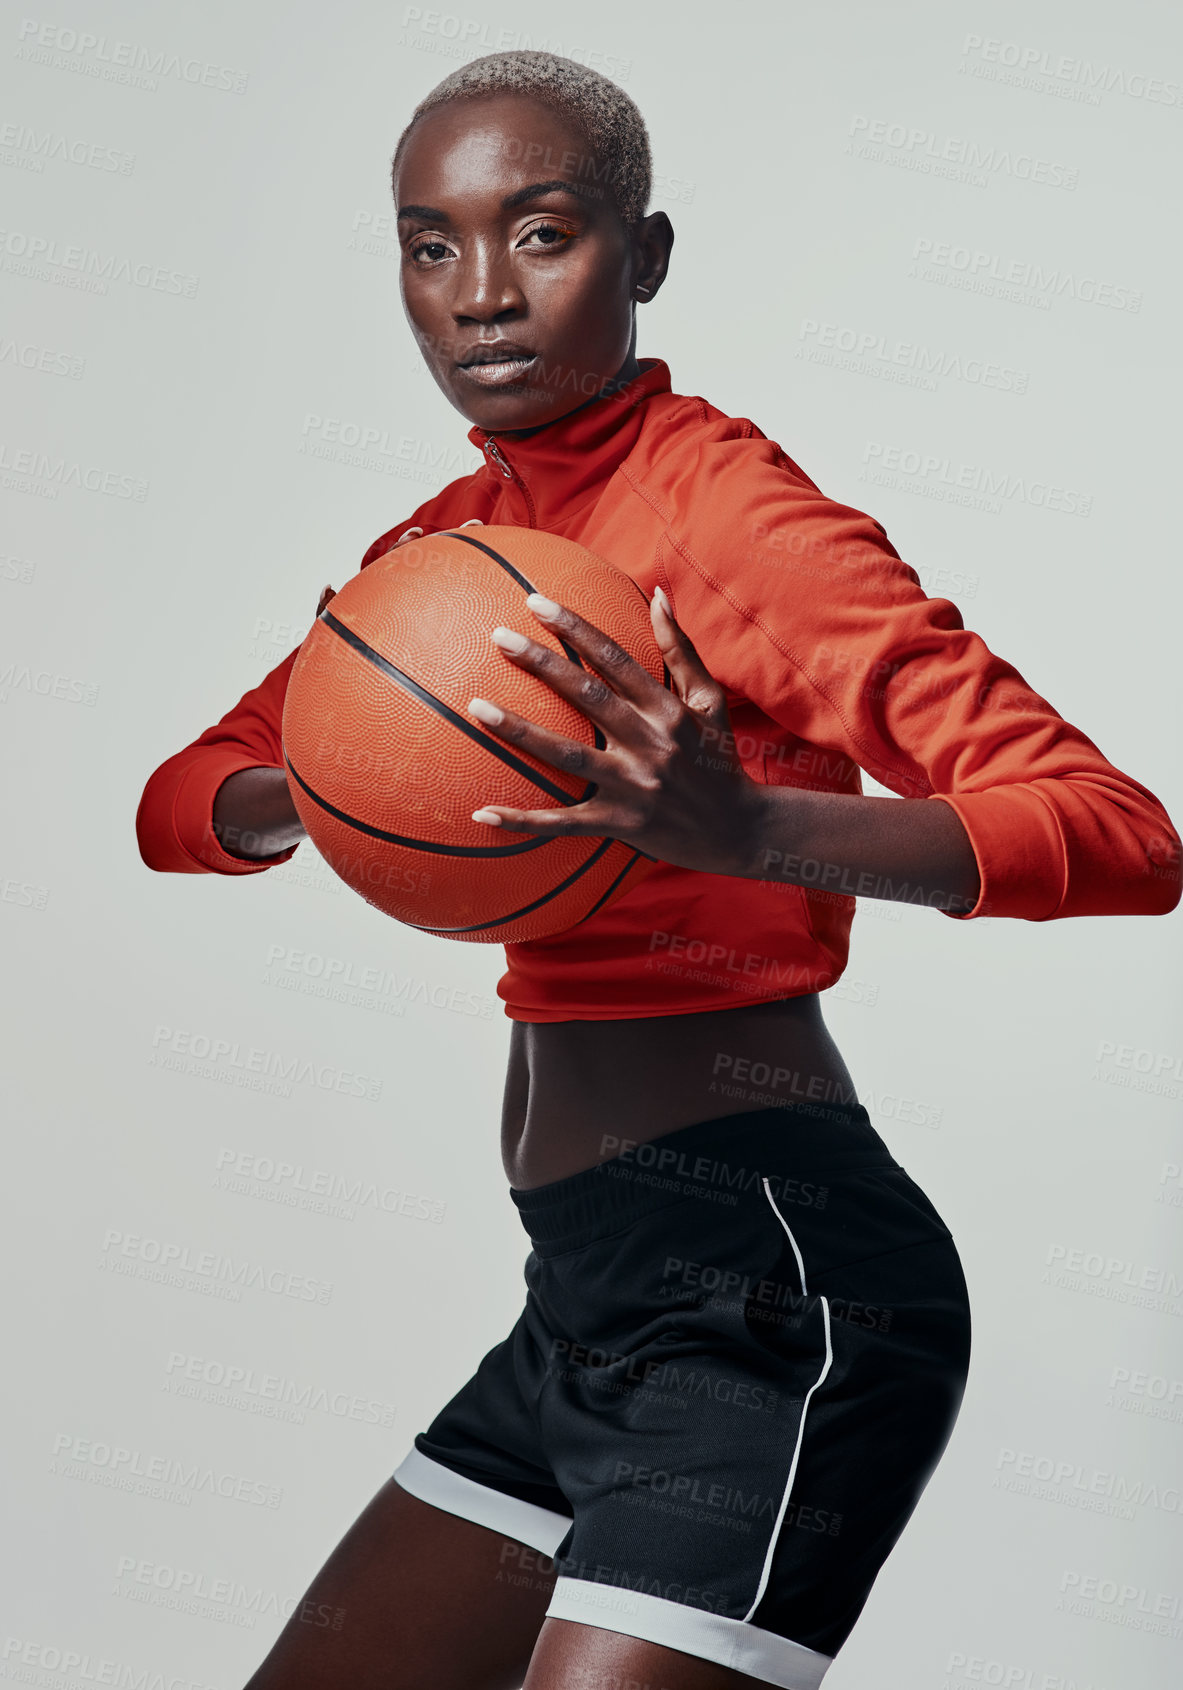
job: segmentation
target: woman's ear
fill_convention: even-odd
[[[634,299],[645,304],[656,295],[667,275],[674,236],[674,230],[665,212],[656,212],[638,221],[634,228],[634,241],[637,257],[637,267],[633,290]]]

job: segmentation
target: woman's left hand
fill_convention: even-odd
[[[578,652],[588,667],[584,669],[561,653],[505,628],[495,629],[492,636],[511,661],[535,674],[600,728],[607,744],[601,749],[542,728],[512,711],[479,697],[470,700],[468,709],[499,738],[565,773],[596,784],[592,797],[559,810],[522,810],[492,803],[474,812],[473,819],[513,831],[550,837],[589,835],[619,839],[653,858],[691,869],[729,875],[749,860],[751,832],[762,787],[746,775],[736,754],[723,688],[708,673],[687,636],[675,623],[659,587],[650,606],[652,627],[675,690],[668,690],[603,632],[568,609],[532,593],[525,602],[541,622]]]

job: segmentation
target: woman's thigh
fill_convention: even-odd
[[[744,1690],[756,1685],[767,1686],[768,1681],[722,1666],[713,1661],[619,1633],[559,1619],[546,1620],[531,1660],[523,1690],[646,1690]]]
[[[406,1492],[393,1478],[384,1485],[329,1557],[246,1690],[517,1690],[522,1685],[554,1586],[554,1565],[543,1555],[501,1534],[444,1511]]]

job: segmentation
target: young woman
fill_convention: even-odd
[[[804,1689],[820,1684],[946,1445],[963,1393],[970,1347],[967,1293],[950,1230],[874,1131],[821,1016],[818,993],[842,974],[855,895],[922,901],[955,917],[1165,913],[1178,902],[1177,835],[1154,795],[1114,767],[970,631],[950,601],[928,598],[873,519],[829,499],[754,425],[672,392],[666,365],[635,358],[635,309],[662,286],[673,238],[664,213],[648,214],[649,150],[642,118],[619,88],[571,61],[525,51],[484,58],[450,76],[418,107],[393,159],[405,309],[427,364],[487,460],[373,544],[362,567],[409,537],[481,522],[535,526],[579,541],[625,569],[646,593],[672,685],[663,689],[591,625],[535,597],[515,630],[489,630],[504,652],[574,703],[603,731],[604,749],[572,744],[478,698],[471,714],[502,740],[595,781],[594,797],[561,811],[516,812],[490,802],[475,818],[519,835],[574,831],[623,839],[657,860],[644,881],[564,934],[508,948],[500,993],[513,1022],[502,1126],[504,1170],[531,1242],[523,1316],[430,1426],[341,1543],[255,1677],[251,1690],[551,1690],[634,1684],[705,1690],[757,1682]],[[156,870],[252,873],[288,858],[303,835],[286,783],[279,728],[291,657],[149,781],[137,819],[143,859]],[[529,638],[541,625],[562,632],[583,668]],[[344,1611],[339,1630],[303,1622],[323,1604]],[[863,797],[860,767],[900,796]]]

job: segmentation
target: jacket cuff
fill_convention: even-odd
[[[953,919],[966,920],[981,916],[1045,920],[1052,918],[1063,902],[1066,889],[1067,857],[1064,840],[1052,810],[1037,792],[1023,785],[1009,785],[977,793],[931,794],[954,809],[967,832],[981,877],[979,895],[973,909],[963,912],[941,911]]]
[[[288,861],[299,846],[294,845],[275,855],[249,860],[232,855],[224,849],[212,829],[212,809],[218,790],[230,775],[249,768],[283,766],[261,762],[257,756],[227,750],[209,754],[193,765],[182,778],[174,799],[173,828],[177,841],[199,870],[227,875],[252,874]]]

